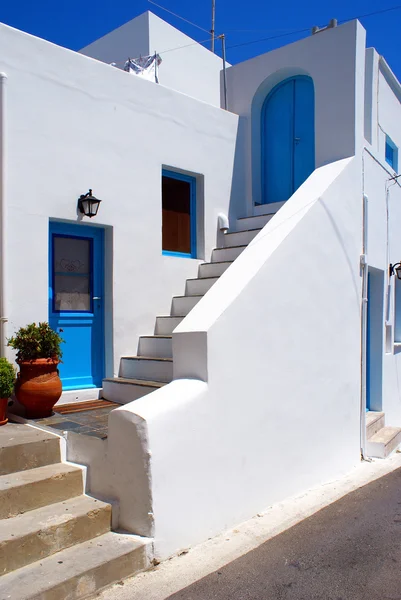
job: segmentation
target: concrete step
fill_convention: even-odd
[[[132,357],[122,357],[120,363],[120,377],[128,379],[134,379],[150,381],[169,382],[173,379],[173,362],[172,358],[157,358],[138,356],[134,356]]]
[[[366,441],[366,452],[369,457],[385,458],[401,444],[401,428],[391,427],[386,426],[381,429]]]
[[[168,358],[172,358],[172,338],[171,334],[168,335],[141,336],[139,339],[138,352],[138,356],[159,357]]]
[[[170,335],[179,324],[180,324],[184,317],[182,316],[160,316],[156,318],[155,333],[157,335]]]
[[[271,220],[275,213],[273,211],[271,214],[259,215],[247,217],[239,218],[234,224],[233,231],[238,231],[236,232],[252,229],[260,229]],[[231,227],[230,230],[231,233]]]
[[[219,277],[209,277],[211,278],[206,278],[188,279],[186,282],[186,295],[190,296],[192,295],[196,296],[203,295],[215,284]]]
[[[385,412],[380,412],[370,411],[366,413],[366,438],[368,439],[372,437],[376,433],[385,426]]]
[[[0,427],[0,476],[7,474],[53,464],[60,462],[60,442],[59,437],[27,425],[7,423],[7,426]]]
[[[204,296],[200,295],[198,296],[181,296],[173,297],[172,301],[171,314],[173,316],[186,316],[192,309],[200,300]]]
[[[97,592],[112,584],[149,567],[149,562],[147,548],[149,541],[145,538],[124,534],[109,532],[96,538],[74,546],[3,576],[1,580],[1,598],[9,600],[75,600],[94,597]]]
[[[255,216],[260,215],[276,214],[285,203],[285,200],[284,202],[278,202],[266,204],[257,205],[255,204],[253,209],[253,213]]]
[[[129,379],[120,377],[103,379],[103,386],[102,397],[107,400],[116,402],[120,404],[126,404],[142,397],[162,387],[165,383],[153,381],[147,381],[135,379]]]
[[[234,261],[243,251],[247,246],[245,245],[240,245],[240,246],[220,248],[217,248],[212,251],[212,262],[230,261]]]
[[[235,231],[231,232],[231,231],[224,235],[224,247],[230,247],[244,245],[248,245],[256,236],[261,230],[261,228],[251,229],[237,232]]]
[[[201,278],[218,277],[223,274],[232,263],[232,261],[224,261],[226,262],[203,263],[199,265],[199,272],[198,277]]]
[[[0,476],[0,519],[4,519],[51,504],[81,495],[83,491],[83,483],[82,470],[74,465],[59,463]]]
[[[5,519],[0,522],[0,576],[47,557],[64,549],[96,537],[110,531],[111,517],[111,505],[86,496],[81,496],[33,510],[9,519]]]

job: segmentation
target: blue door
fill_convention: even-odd
[[[384,271],[369,266],[368,273],[368,293],[367,316],[367,350],[366,371],[366,397],[368,410],[378,411],[382,410],[383,361],[383,341],[384,333],[383,329],[384,309]]]
[[[104,234],[103,229],[88,226],[51,222],[50,226],[49,273],[49,322],[52,328],[59,332],[65,341],[62,345],[63,353],[60,374],[64,390],[91,388],[100,386],[104,375],[104,312],[103,308],[104,284]]]
[[[315,167],[314,132],[314,89],[312,79],[305,76],[299,76],[286,80],[275,87],[267,97],[262,108],[262,191],[263,203],[269,203],[286,201],[310,175]]]

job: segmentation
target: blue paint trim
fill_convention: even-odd
[[[166,169],[162,169],[162,177],[166,177],[186,182],[190,184],[190,227],[191,249],[191,253],[183,253],[166,250],[162,250],[162,254],[166,256],[171,256],[187,258],[197,258],[197,230],[196,207],[197,204],[196,199],[196,177],[187,175]]]
[[[385,161],[392,167],[394,171],[398,172],[398,148],[389,136],[386,133],[385,150]]]
[[[185,253],[177,252],[166,250],[162,250],[162,255],[165,256],[187,258],[195,258],[189,253]]]
[[[306,178],[298,175],[304,171],[309,176],[308,162],[313,163],[312,173],[315,167],[314,99],[314,86],[312,78],[306,75],[298,75],[287,78],[276,85],[266,97],[262,105],[260,121],[260,133],[261,145],[260,150],[261,170],[262,204],[266,204],[286,200],[293,194]],[[273,133],[267,130],[267,113],[270,101],[284,86],[290,86],[288,90],[291,100],[288,108],[292,113],[292,117],[286,159],[280,163],[275,172],[277,177],[289,183],[288,197],[273,198],[268,192],[268,175],[266,166],[267,162],[267,147]],[[313,110],[312,129],[309,133],[311,140],[307,142],[306,152],[311,154],[306,161],[303,153],[297,152],[297,143],[298,130],[303,128],[304,114],[297,114],[304,108],[302,95],[296,85],[298,81],[308,82],[311,86],[312,110]],[[283,154],[286,141],[283,136],[283,145],[280,150]],[[282,135],[288,135],[288,131]],[[302,179],[300,184],[298,179]]]
[[[80,351],[85,351],[84,346],[77,342],[76,354],[69,355],[69,360],[60,365],[60,374],[64,390],[85,389],[100,387],[105,374],[105,345],[104,322],[104,229],[93,226],[49,221],[49,322],[54,329],[64,328],[73,338],[75,330],[77,340],[80,340],[80,335],[86,335],[88,353],[80,356]],[[90,282],[91,296],[91,311],[60,311],[54,310],[54,299],[53,295],[54,283],[53,261],[54,253],[54,237],[64,237],[89,240],[90,244],[91,278]],[[92,299],[97,296],[101,297],[103,301],[96,303]],[[82,372],[82,365],[86,365],[86,372]]]

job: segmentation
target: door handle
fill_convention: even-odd
[[[100,300],[103,298],[99,297],[93,297],[92,300]]]

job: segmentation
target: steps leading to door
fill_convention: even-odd
[[[366,415],[366,454],[370,457],[381,458],[385,458],[395,450],[396,450],[401,443],[401,428],[385,426],[385,414],[382,412],[369,411]]]
[[[60,438],[51,434],[26,425],[9,424],[0,428],[0,452],[3,473],[0,477],[0,597],[12,600],[52,600],[59,598],[80,599],[94,596],[98,591],[149,566],[147,551],[149,540],[135,536],[111,532],[111,505],[84,494],[82,467],[60,462]]]
[[[266,206],[270,213],[238,219],[233,225],[233,229],[224,235],[222,247],[213,250],[211,262],[199,264],[198,278],[186,280],[185,295],[173,297],[169,316],[156,316],[155,335],[140,336],[137,356],[122,357],[120,363],[120,377],[108,378],[103,381],[103,398],[123,404],[130,402],[154,391],[172,380],[173,376],[173,354],[172,333],[185,317],[218,280],[229,267],[274,215],[274,207]]]

